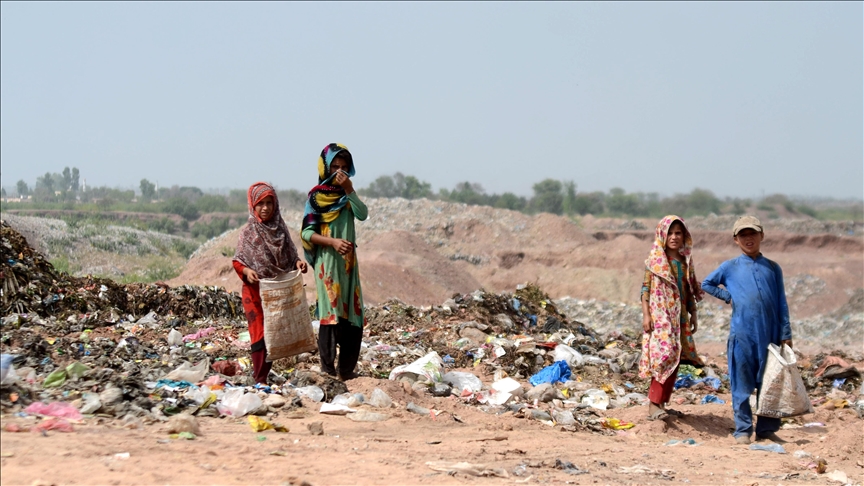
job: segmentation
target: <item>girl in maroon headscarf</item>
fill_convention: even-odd
[[[258,383],[266,384],[272,364],[266,361],[266,352],[263,329],[263,309],[259,289],[259,280],[271,278],[296,269],[303,273],[307,272],[307,264],[299,258],[284,221],[281,216],[278,200],[274,189],[270,184],[259,182],[250,186],[247,195],[249,210],[248,223],[241,231],[233,262],[235,270],[242,281],[242,301],[249,328],[254,380]]]

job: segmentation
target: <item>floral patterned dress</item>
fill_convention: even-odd
[[[365,220],[368,214],[367,207],[359,198],[355,192],[347,195],[348,203],[339,213],[338,217],[329,223],[321,223],[317,228],[322,236],[347,240],[354,245],[351,252],[343,256],[331,247],[318,247],[313,269],[316,283],[318,316],[322,325],[336,325],[340,317],[349,321],[352,325],[363,328],[365,323],[362,294],[356,250],[356,240],[354,219]],[[308,227],[303,229],[301,236],[305,242],[309,242],[315,230]]]
[[[673,374],[680,362],[685,361],[696,366],[705,366],[696,352],[689,324],[689,313],[695,310],[696,304],[701,298],[701,289],[696,281],[691,257],[692,247],[692,239],[685,226],[685,241],[680,253],[684,261],[673,260],[671,264],[665,252],[666,235],[673,222],[680,221],[683,225],[683,220],[676,216],[666,216],[658,225],[654,245],[646,263],[646,274],[641,297],[648,302],[653,325],[651,332],[643,333],[642,352],[639,364],[640,377],[652,378],[663,384]]]

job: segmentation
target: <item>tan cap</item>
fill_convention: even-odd
[[[733,236],[737,236],[740,231],[748,228],[753,229],[759,232],[763,232],[763,228],[761,223],[759,219],[754,216],[746,215],[739,218],[735,223],[733,229]]]

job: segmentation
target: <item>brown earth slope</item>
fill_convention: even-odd
[[[636,302],[643,273],[643,263],[653,239],[654,220],[618,221],[588,217],[575,221],[551,214],[528,215],[508,210],[424,200],[369,199],[369,220],[357,223],[358,249],[365,300],[372,305],[394,297],[417,306],[439,303],[455,293],[481,288],[496,292],[509,291],[522,282],[536,282],[552,296],[625,302]],[[766,221],[766,238],[763,244],[764,253],[783,267],[791,309],[794,316],[804,317],[827,312],[847,303],[854,289],[864,286],[864,239],[857,231],[850,235],[837,231],[833,234],[824,233],[822,223]],[[239,290],[240,284],[230,265],[239,230],[235,230],[205,244],[190,260],[181,275],[167,283],[174,285],[187,283],[224,286],[230,290]],[[692,227],[713,229],[693,229],[697,277],[702,278],[723,261],[740,254],[730,236],[726,217],[693,219]],[[300,248],[298,236],[300,213],[285,212],[295,245]],[[305,277],[310,298],[314,298],[314,282],[310,273]],[[785,230],[799,228],[808,233],[791,233]]]

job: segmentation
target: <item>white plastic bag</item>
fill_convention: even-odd
[[[372,393],[370,397],[366,402],[370,405],[376,408],[387,408],[391,407],[392,403],[392,399],[383,391],[378,388],[375,388]]]
[[[779,418],[798,416],[814,412],[804,384],[797,367],[797,361],[793,351],[786,344],[781,348],[772,343],[768,348],[768,355],[763,373],[761,389],[758,397],[756,415]]]
[[[481,379],[470,373],[453,371],[447,373],[442,376],[442,380],[458,390],[467,390],[471,392],[476,392],[481,390],[483,385]]]
[[[425,376],[433,382],[439,383],[442,382],[443,361],[437,352],[433,351],[409,364],[397,366],[391,372],[389,376],[389,380],[398,380],[401,375],[413,375],[415,379],[421,375]]]
[[[203,380],[210,366],[209,357],[207,357],[196,365],[192,366],[189,362],[184,362],[177,368],[163,377],[164,379],[178,381],[185,381],[193,384]]]
[[[167,336],[167,342],[169,346],[178,346],[183,345],[182,334],[175,329],[171,329]]]
[[[0,358],[0,385],[8,385],[14,383],[18,377],[12,364],[12,362],[15,356],[10,354],[3,354]]]
[[[570,347],[564,344],[559,344],[555,347],[554,354],[554,361],[566,361],[569,366],[574,367],[581,367],[584,363],[584,358],[581,353]]]
[[[217,410],[224,415],[230,415],[236,417],[241,417],[262,406],[263,403],[260,397],[254,393],[247,393],[241,388],[232,388],[225,392],[219,404],[217,404]]]
[[[610,401],[608,395],[602,389],[590,389],[585,391],[585,392],[581,399],[581,403],[599,410],[605,410],[609,407]]]
[[[301,273],[295,270],[270,279],[261,279],[259,288],[262,302],[264,327],[264,337],[268,361],[294,356],[305,352],[309,352],[317,349],[317,344],[312,326]]]

